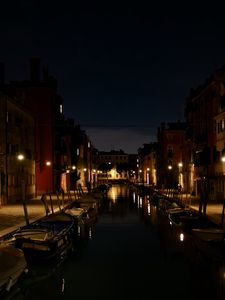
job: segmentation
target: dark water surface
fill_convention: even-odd
[[[133,192],[126,186],[120,185],[111,187],[100,211],[97,224],[88,231],[87,238],[82,240],[68,257],[58,268],[45,266],[39,266],[36,276],[30,275],[19,285],[20,291],[12,299],[38,300],[53,299],[97,299],[101,300],[122,299],[201,299],[223,299],[224,277],[222,262],[213,263],[206,261],[188,245],[177,240],[169,228],[167,219],[157,214],[156,208],[150,205],[149,201],[146,197],[142,198]],[[31,270],[31,275],[35,272]]]

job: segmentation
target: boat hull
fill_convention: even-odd
[[[13,287],[20,277],[24,273],[27,271],[27,262],[25,258],[25,256],[22,250],[8,244],[7,244],[0,245],[0,293],[8,292]]]
[[[22,227],[14,234],[14,238],[15,246],[23,250],[28,261],[31,262],[37,262],[45,260],[49,260],[55,258],[62,258],[70,247],[76,238],[77,234],[77,225],[72,217],[63,213],[47,216],[46,217],[29,225]]]

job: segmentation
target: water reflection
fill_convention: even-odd
[[[129,193],[130,191],[128,185],[122,184],[116,184],[118,185],[113,185],[109,190],[107,194],[107,198],[111,200],[115,203],[119,198],[125,198],[129,197]]]
[[[173,261],[174,259],[187,261],[188,265],[188,271],[190,275],[189,288],[193,293],[193,299],[218,299],[220,300],[225,299],[225,283],[224,252],[224,248],[217,250],[215,246],[213,252],[211,248],[207,250],[205,248],[203,253],[197,248],[192,236],[188,232],[184,232],[179,226],[177,227],[171,226],[167,216],[161,214],[156,207],[150,204],[150,210],[151,212],[148,216],[147,213],[143,213],[142,217],[147,218],[158,232],[161,245],[161,249],[164,249],[164,253],[166,260]],[[143,211],[149,211],[149,202],[143,199]],[[216,251],[223,251],[223,255],[216,255]]]
[[[43,300],[74,299],[98,299],[102,300],[121,299],[163,299],[184,300],[189,299],[220,300],[224,299],[224,290],[225,270],[223,261],[212,261],[203,257],[195,248],[189,235],[185,233],[172,230],[167,217],[161,214],[155,206],[151,204],[147,196],[140,197],[126,185],[118,185],[110,188],[99,212],[99,217],[96,225],[80,229],[83,234],[75,245],[73,250],[64,261],[57,266],[38,266],[36,270],[30,270],[30,276],[19,285],[20,292],[12,298],[18,300],[39,299]]]

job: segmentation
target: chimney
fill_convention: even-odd
[[[40,82],[40,58],[31,58],[30,61],[30,80],[33,82]]]

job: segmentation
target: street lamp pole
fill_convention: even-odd
[[[25,189],[26,189],[24,174],[24,172],[22,172],[21,183],[22,200],[23,207],[24,211],[25,221],[26,221],[26,225],[29,225],[29,220],[27,208],[26,203]],[[21,154],[19,155],[18,156],[18,160],[22,161],[24,160],[24,156]]]
[[[24,212],[25,217],[26,225],[29,225],[29,220],[27,208],[26,204],[25,193],[25,180],[23,179],[21,180],[22,196],[22,200]]]

